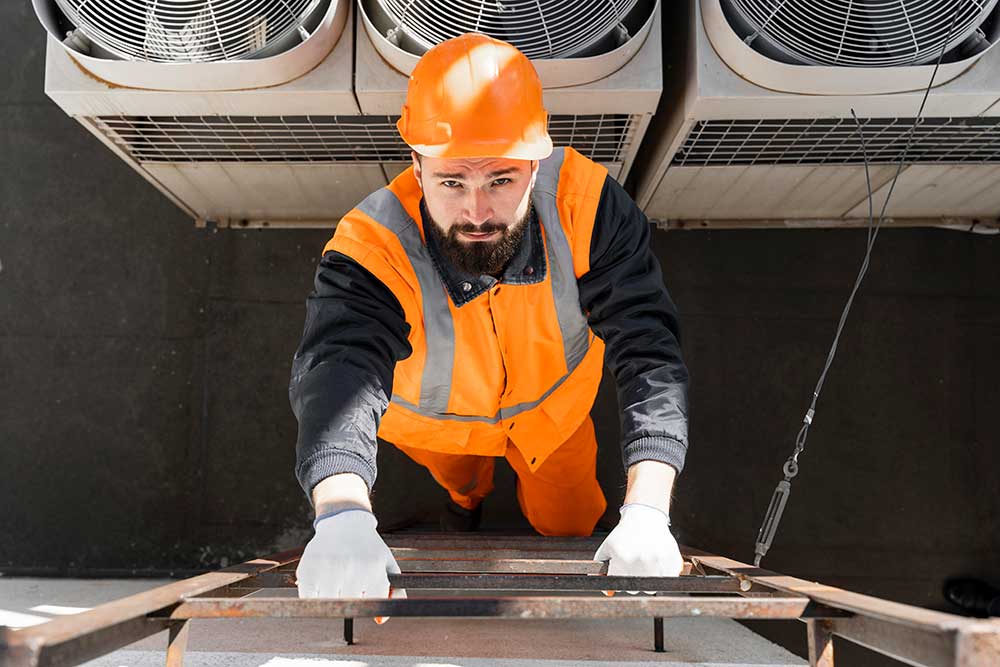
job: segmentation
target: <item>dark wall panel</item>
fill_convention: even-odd
[[[0,224],[0,572],[106,570],[196,570],[302,544],[311,535],[309,508],[293,476],[295,424],[287,403],[288,366],[302,329],[303,302],[328,231],[199,231],[188,219],[42,95],[43,38],[26,3],[4,3],[0,19],[17,38],[10,67],[0,70],[0,201],[5,208]],[[918,604],[940,606],[940,580],[957,571],[1000,576],[1000,427],[995,416],[1000,400],[1000,238],[926,229],[884,231],[879,238],[869,276],[856,304],[825,387],[786,516],[767,566]],[[690,456],[676,493],[674,525],[684,542],[749,560],[756,531],[806,408],[863,251],[864,231],[657,232],[653,242],[683,320],[685,353],[692,373]],[[425,472],[388,444],[380,450],[375,502],[384,528],[433,519],[445,496]],[[599,475],[611,503],[606,519],[613,523],[624,488],[613,382],[605,378],[594,412],[600,442]],[[500,462],[495,493],[486,503],[487,526],[528,528],[515,503],[513,473]]]

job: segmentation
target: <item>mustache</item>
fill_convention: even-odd
[[[464,223],[454,224],[449,231],[449,235],[453,235],[459,233],[485,234],[497,232],[504,232],[509,228],[506,224],[495,222],[486,222],[478,226],[471,223]]]

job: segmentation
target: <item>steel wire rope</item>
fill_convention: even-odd
[[[851,112],[856,124],[864,161],[868,206],[867,241],[865,255],[852,289],[840,317],[837,329],[822,371],[813,393],[810,405],[803,419],[803,424],[796,437],[793,453],[783,464],[784,479],[778,483],[773,493],[755,544],[754,566],[758,567],[772,545],[790,493],[791,480],[798,474],[798,457],[804,451],[810,427],[814,418],[818,399],[837,351],[842,332],[855,297],[868,270],[873,247],[883,223],[887,209],[917,129],[921,122],[924,110],[949,41],[963,4],[976,0],[957,0],[948,34],[944,42],[921,101],[916,117],[910,127],[907,140],[876,222],[874,215],[874,193],[871,182],[870,169],[862,123],[852,107]]]

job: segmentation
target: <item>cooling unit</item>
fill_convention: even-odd
[[[196,0],[32,0],[37,14],[47,31],[59,41],[73,59],[94,76],[121,86],[167,90],[220,90],[262,87],[281,84],[308,72],[329,54],[344,28],[348,7],[336,0]]]
[[[329,226],[369,193],[383,186],[409,163],[409,152],[394,127],[406,93],[407,74],[425,49],[453,35],[476,29],[512,41],[528,53],[542,76],[553,138],[606,164],[612,174],[624,180],[659,98],[662,86],[659,8],[655,0],[517,0],[447,4],[418,0],[365,0],[364,27],[354,30],[349,0],[155,0],[32,0],[47,32],[46,91],[61,107],[201,224],[252,226]]]
[[[862,135],[866,143],[877,211],[887,192],[942,46],[945,54],[887,212],[895,224],[944,224],[972,218],[997,218],[1000,207],[1000,49],[994,47],[1000,27],[996,0],[688,0],[678,3],[666,39],[682,43],[684,65],[665,81],[665,97],[636,170],[637,200],[650,217],[668,226],[819,226],[864,224],[868,211]],[[861,118],[862,136],[858,132],[851,109]]]
[[[256,226],[329,226],[371,192],[387,184],[386,173],[370,149],[371,137],[380,130],[361,114],[352,87],[353,31],[352,8],[349,0],[229,0],[224,3],[182,0],[135,3],[118,0],[34,0],[37,12],[50,34],[47,47],[45,91],[56,103],[201,224]],[[209,25],[210,8],[219,22]],[[292,14],[278,12],[275,8],[291,8]]]
[[[377,147],[391,176],[409,165],[409,150],[395,133],[395,123],[405,98],[407,78],[422,53],[440,41],[472,30],[514,43],[531,59],[543,83],[545,104],[550,113],[549,131],[556,145],[571,146],[608,167],[610,173],[621,181],[626,177],[662,92],[660,4],[651,0],[507,0],[503,2],[440,3],[429,0],[361,0],[356,41],[356,73],[355,88],[361,111],[377,123],[385,143]]]

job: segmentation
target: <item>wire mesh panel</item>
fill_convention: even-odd
[[[294,33],[312,12],[321,4],[321,0],[226,0],[221,2],[210,0],[55,0],[70,21],[101,47],[122,58],[158,62],[203,62],[247,58]]]
[[[639,116],[623,114],[604,114],[602,115],[555,115],[550,117],[548,130],[555,145],[572,147],[596,162],[623,162],[628,151],[635,140]]]
[[[698,121],[672,160],[674,166],[776,165],[787,164],[863,164],[865,149],[870,163],[896,163],[902,158],[915,119],[907,118],[864,119],[860,134],[854,119],[791,119]],[[1000,118],[922,118],[915,130],[906,157],[907,162],[926,163],[983,163],[1000,162]]]
[[[975,35],[997,5],[995,0],[723,0],[723,7],[730,20],[751,45],[765,53],[793,63],[844,66],[896,66],[927,63],[939,55],[954,21],[948,50],[972,37],[982,49],[988,43],[984,34]]]
[[[410,150],[401,140],[396,129],[396,116],[126,116],[102,116],[95,120],[103,132],[140,162],[409,162]],[[550,117],[549,130],[555,145],[572,146],[598,162],[622,162],[634,139],[639,117],[625,114],[603,114],[599,115],[559,115]]]

